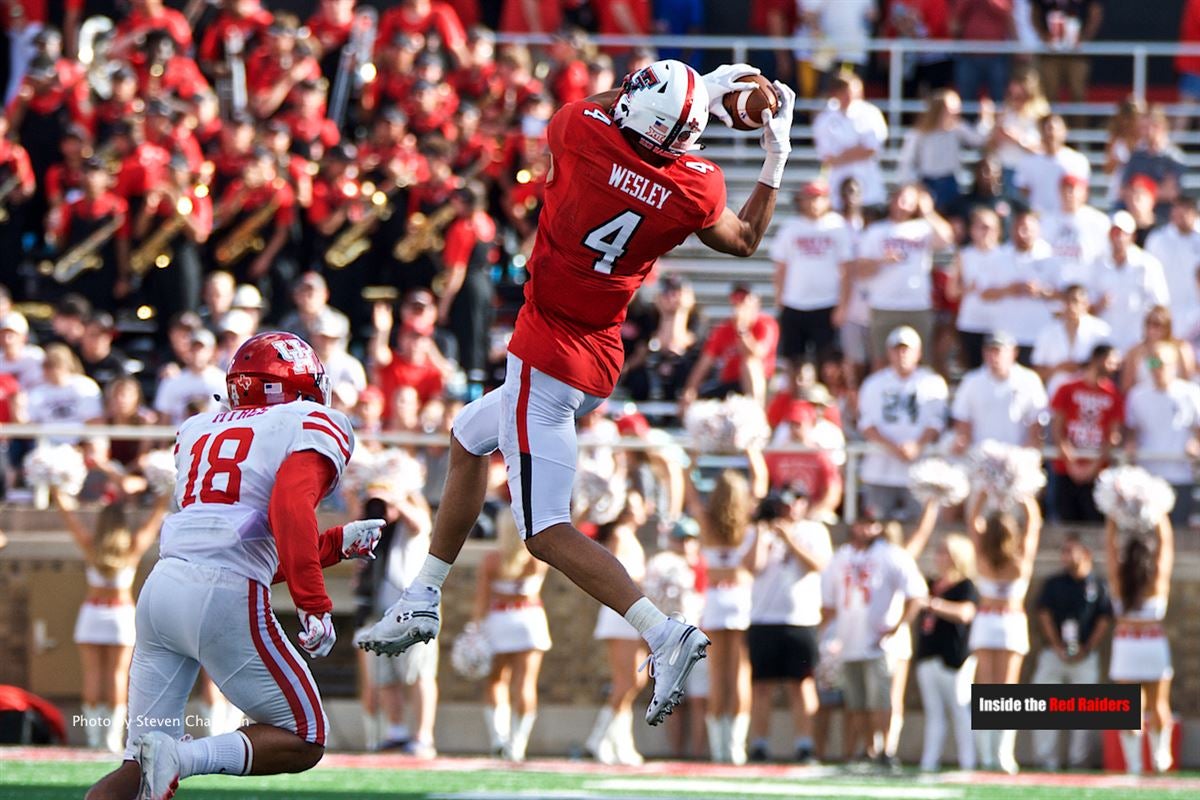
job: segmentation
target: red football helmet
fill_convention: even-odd
[[[234,355],[227,372],[227,391],[231,409],[279,404],[302,399],[330,405],[330,388],[323,364],[311,346],[300,337],[286,332],[275,331],[261,333],[244,342]]]

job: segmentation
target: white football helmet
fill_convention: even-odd
[[[698,141],[708,122],[709,95],[701,77],[694,69],[677,60],[662,60],[626,77],[613,112],[613,117],[620,128],[634,133],[649,150],[663,157],[674,159],[698,147]]]

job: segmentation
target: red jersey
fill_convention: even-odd
[[[716,360],[720,368],[718,381],[723,384],[736,383],[740,380],[742,361],[737,334],[732,321],[726,321],[714,328],[710,333],[702,351]],[[768,315],[763,314],[758,317],[750,327],[750,334],[758,343],[766,343],[767,352],[764,358],[764,371],[767,378],[771,377],[774,373],[779,331],[778,323]]]
[[[397,32],[414,33],[425,35],[433,31],[439,35],[445,47],[452,51],[464,46],[466,41],[465,30],[454,9],[444,2],[434,0],[428,13],[423,15],[414,15],[410,9],[403,7],[393,7],[384,12],[380,20],[376,47],[380,49],[388,44]]]
[[[1062,385],[1055,393],[1051,403],[1052,412],[1064,418],[1064,438],[1075,449],[1100,450],[1123,421],[1124,415],[1123,399],[1112,381],[1107,379],[1101,381],[1098,386],[1092,386],[1085,380],[1077,380]],[[1056,474],[1066,474],[1066,464],[1060,459],[1053,463]]]
[[[683,242],[687,236],[714,224],[725,208],[725,185],[720,167],[698,156],[686,155],[659,167],[644,162],[627,142],[608,113],[598,104],[582,101],[561,107],[548,126],[548,140],[552,161],[525,290],[525,297],[509,350],[535,368],[588,394],[605,397],[612,392],[624,359],[620,331],[630,300],[649,274],[657,259]]]

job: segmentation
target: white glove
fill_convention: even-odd
[[[757,84],[743,80],[749,76],[761,74],[759,69],[747,64],[733,64],[721,66],[701,77],[709,96],[709,114],[719,119],[728,127],[732,127],[732,118],[723,105],[723,98],[727,94],[753,88]]]
[[[336,635],[332,621],[331,615],[328,611],[319,616],[298,609],[298,616],[304,629],[298,634],[298,640],[301,647],[312,659],[327,656],[336,642]]]
[[[767,153],[758,181],[778,190],[781,185],[787,158],[791,151],[790,135],[792,126],[795,97],[794,91],[784,83],[777,81],[773,83],[779,99],[779,105],[775,114],[764,110],[762,117],[763,129],[761,144]]]
[[[357,520],[343,525],[343,537],[341,550],[343,558],[348,559],[357,558],[369,560],[375,560],[374,551],[381,537],[381,529],[387,522],[382,519],[370,519],[366,520]]]

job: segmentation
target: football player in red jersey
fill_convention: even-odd
[[[721,169],[694,154],[711,112],[729,124],[722,97],[746,87],[737,80],[758,70],[742,65],[724,66],[704,77],[680,61],[658,61],[626,78],[622,88],[563,106],[548,123],[551,161],[525,298],[510,345],[505,385],[466,407],[453,423],[450,472],[435,527],[429,555],[414,584],[374,627],[358,638],[360,647],[389,655],[438,635],[441,586],[483,504],[490,453],[499,448],[506,459],[514,516],[531,553],[559,569],[593,597],[625,616],[649,644],[655,688],[645,719],[657,725],[681,699],[687,675],[710,643],[698,629],[666,616],[644,597],[614,556],[571,526],[570,503],[577,453],[575,418],[596,408],[611,393],[624,360],[620,332],[627,305],[658,259],[694,233],[713,250],[743,257],[755,252],[771,218],[788,153],[794,93],[783,84],[775,84],[781,105],[774,118],[764,111],[763,144],[767,154],[759,181],[739,214],[727,208]]]

